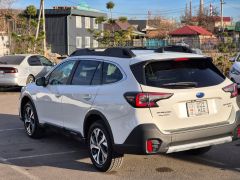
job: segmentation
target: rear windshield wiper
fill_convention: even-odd
[[[179,82],[175,83],[168,83],[160,85],[163,87],[189,87],[190,88],[197,87],[198,83],[194,82]]]
[[[0,60],[0,64],[7,64],[7,62],[1,62]]]

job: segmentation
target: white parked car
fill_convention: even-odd
[[[25,54],[27,55],[21,54],[23,55],[9,55],[0,57],[0,86],[25,86],[29,83],[34,82],[36,78],[44,76],[54,65],[52,62],[45,57],[40,55],[35,55]]]
[[[239,85],[240,85],[240,53],[238,53],[237,56],[234,57],[230,59],[231,62],[235,62],[234,63],[231,68],[229,73],[229,77],[231,80]]]
[[[78,51],[55,67],[45,76],[36,80],[36,84],[30,84],[22,89],[20,101],[20,117],[24,123],[25,130],[28,136],[35,138],[41,137],[46,127],[57,127],[76,135],[86,140],[91,160],[95,167],[101,171],[110,171],[121,166],[123,154],[147,154],[170,153],[181,151],[186,151],[193,154],[201,154],[206,152],[214,145],[232,142],[240,137],[240,114],[236,99],[238,93],[236,85],[223,75],[213,64],[211,58],[200,55],[187,53],[179,53],[147,50],[135,51],[119,48],[109,48],[102,52],[98,52],[86,49]]]

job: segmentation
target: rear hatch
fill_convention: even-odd
[[[156,106],[149,108],[153,117],[161,131],[168,133],[171,133],[211,126],[222,125],[228,123],[233,110],[232,100],[229,96],[236,96],[236,86],[229,81],[212,63],[211,58],[177,58],[179,59],[153,61],[136,64],[131,66],[133,73],[140,84],[143,92],[148,92],[155,93],[166,94],[167,96],[156,102]]]

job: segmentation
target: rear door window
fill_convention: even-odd
[[[0,57],[0,64],[15,65],[20,65],[23,61],[25,57],[26,56],[4,56]]]
[[[186,61],[182,61],[178,62],[173,60],[165,61],[154,61],[146,65],[143,71],[142,70],[145,81],[144,84],[148,86],[167,88],[173,89],[182,88],[206,87],[217,85],[221,83],[225,80],[225,76],[213,65],[210,59],[201,58],[199,59],[191,59]],[[135,78],[138,79],[140,78]]]
[[[42,66],[42,64],[38,56],[31,56],[28,60],[29,65],[32,66]]]
[[[100,62],[98,61],[85,60],[81,61],[77,68],[75,73],[74,74],[71,85],[91,85],[94,75],[99,66]]]

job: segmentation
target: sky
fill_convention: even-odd
[[[152,16],[156,15],[160,15],[172,19],[178,19],[183,14],[185,9],[186,3],[191,0],[111,0],[115,3],[115,7],[112,14],[116,17],[122,16],[126,16],[130,19],[146,19],[149,10],[151,12]],[[107,12],[105,5],[109,0],[45,0],[45,8],[51,8],[54,6],[77,6],[81,1],[87,3],[91,7],[102,11]],[[224,9],[224,16],[228,16],[233,17],[234,21],[240,21],[240,0],[225,0]],[[17,1],[14,5],[14,7],[23,9],[27,6],[32,4],[39,8],[40,0],[15,0]],[[204,0],[204,6],[209,7],[211,3],[220,10],[220,0]],[[192,0],[193,11],[197,11],[199,7],[199,0]]]

